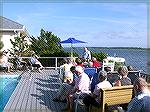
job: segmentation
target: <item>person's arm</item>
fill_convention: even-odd
[[[76,88],[74,88],[71,92],[70,94],[73,94],[77,92],[79,90]]]

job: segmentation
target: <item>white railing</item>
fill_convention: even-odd
[[[45,68],[52,68],[56,70],[61,66],[59,65],[61,60],[63,60],[65,58],[72,58],[72,57],[39,57],[39,59],[49,59],[49,61],[52,61],[53,59],[54,63],[55,64],[50,64],[54,66],[45,66]],[[21,57],[24,59],[29,59],[31,57]],[[49,64],[48,63],[47,60],[45,63]],[[78,57],[74,57],[73,58],[77,58]],[[63,64],[63,63],[62,62],[62,64]],[[44,65],[45,65],[45,64],[44,63]]]

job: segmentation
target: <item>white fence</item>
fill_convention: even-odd
[[[39,60],[45,68],[52,68],[57,70],[60,66],[61,65],[63,64],[63,59],[66,58],[78,58],[76,57],[39,57]],[[24,59],[28,59],[31,57],[21,57]]]

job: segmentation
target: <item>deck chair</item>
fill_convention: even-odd
[[[24,60],[24,64],[19,58],[15,58],[15,67],[16,65],[15,69],[18,70],[18,69],[21,70],[26,70],[27,68],[27,64]]]
[[[133,84],[136,78],[140,77],[140,71],[130,71],[128,72],[128,76],[131,80],[132,85]]]
[[[118,72],[108,72],[107,75],[107,79],[112,85],[119,79],[119,75]]]

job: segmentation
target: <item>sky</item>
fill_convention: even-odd
[[[147,7],[146,3],[82,3],[48,3],[26,3],[11,3],[7,2],[2,4],[3,8],[2,12],[2,16],[17,22],[25,26],[28,31],[30,35],[35,37],[40,36],[40,31],[42,28],[46,31],[50,31],[51,32],[62,40],[66,40],[70,37],[87,42],[86,44],[74,44],[73,47],[130,47],[138,47],[147,48]],[[68,44],[63,44],[64,48],[70,45]]]

